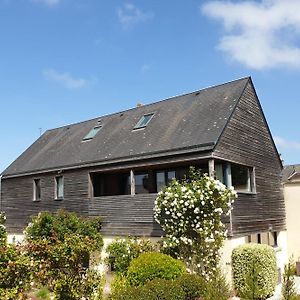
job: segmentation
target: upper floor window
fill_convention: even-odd
[[[254,171],[252,167],[245,166],[237,164],[229,163],[224,163],[220,164],[216,164],[215,168],[215,172],[216,178],[222,182],[227,186],[233,186],[237,192],[255,192],[255,184]]]
[[[174,170],[170,171],[158,171],[156,174],[156,184],[157,192],[161,191],[165,185],[166,186],[173,178],[176,178],[176,174]]]
[[[232,184],[236,191],[243,192],[252,192],[253,190],[253,174],[252,168],[240,165],[235,164],[231,164],[231,168]]]
[[[83,139],[84,141],[93,139],[98,132],[99,132],[102,127],[102,125],[98,125],[96,126],[92,129],[89,132]]]
[[[56,177],[55,178],[55,199],[63,199],[64,197],[64,180],[63,176],[58,176]]]
[[[147,126],[154,115],[154,113],[149,113],[151,114],[146,114],[140,118],[140,119],[134,127],[134,129],[136,129],[143,128]]]
[[[41,180],[39,179],[34,179],[33,184],[33,200],[35,201],[39,201],[41,198]]]
[[[146,173],[142,173],[134,174],[135,186],[135,194],[140,194],[149,193],[149,174],[145,172]]]

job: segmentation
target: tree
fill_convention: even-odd
[[[177,257],[183,260],[191,271],[210,278],[215,273],[217,265],[219,261],[219,251],[227,234],[225,226],[222,221],[222,216],[230,213],[233,201],[238,196],[232,187],[228,188],[219,181],[206,175],[201,175],[199,171],[191,167],[189,174],[182,182],[175,179],[159,193],[155,202],[154,215],[155,219],[161,226],[166,234],[163,246],[172,250]]]

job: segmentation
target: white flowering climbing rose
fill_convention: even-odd
[[[154,215],[155,219],[162,227],[166,235],[163,244],[164,247],[173,249],[178,257],[184,260],[191,272],[198,273],[209,278],[213,275],[220,258],[219,251],[227,234],[225,226],[222,222],[222,216],[229,215],[234,201],[237,195],[232,187],[228,188],[219,181],[205,175],[201,176],[199,172],[191,167],[189,178],[180,182],[175,179],[159,193],[155,202]]]

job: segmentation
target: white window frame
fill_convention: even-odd
[[[41,200],[41,179],[39,178],[34,178],[33,181],[33,201],[37,202]],[[37,195],[37,191],[39,185],[39,194],[40,194],[38,198]]]
[[[64,176],[60,175],[59,176],[55,176],[55,200],[60,200],[64,199]],[[58,195],[60,194],[59,187],[59,181],[61,178],[62,191],[62,195]]]

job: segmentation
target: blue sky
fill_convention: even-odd
[[[1,104],[0,117],[1,123],[0,172],[4,169],[26,149],[45,130],[134,107],[139,102],[146,104],[165,98],[251,75],[272,133],[285,164],[300,163],[300,133],[298,122],[300,107],[299,97],[300,51],[300,0],[237,1],[153,0],[118,1],[84,0],[0,0],[0,98]]]

